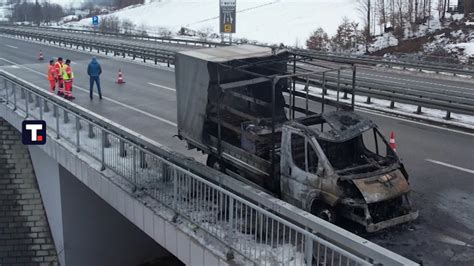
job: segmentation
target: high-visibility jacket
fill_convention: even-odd
[[[70,66],[69,65],[65,65],[65,67],[63,73],[63,80],[66,81],[72,80],[74,78],[74,74]]]
[[[64,65],[59,62],[56,62],[54,66],[55,68],[57,77],[62,78],[63,76],[64,69]]]
[[[47,74],[48,80],[53,81],[57,76],[55,66],[49,65],[48,66],[48,70]]]

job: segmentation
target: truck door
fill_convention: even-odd
[[[283,131],[281,164],[281,194],[284,200],[303,209],[306,209],[306,202],[309,195],[315,188],[319,188],[319,178],[318,173],[320,168],[319,165],[319,159],[317,153],[311,144],[310,139],[301,132],[295,129],[284,127]]]

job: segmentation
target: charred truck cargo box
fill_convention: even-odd
[[[176,56],[176,77],[178,116],[178,135],[187,142],[190,148],[196,148],[209,155],[207,164],[243,181],[271,192],[286,201],[331,222],[335,222],[338,217],[343,217],[362,225],[371,232],[416,219],[419,213],[412,210],[408,198],[410,190],[407,174],[398,156],[390,147],[373,122],[353,112],[355,89],[355,81],[351,89],[342,89],[339,85],[341,72],[348,71],[353,74],[354,82],[356,73],[354,66],[343,68],[330,68],[312,61],[306,57],[279,50],[249,45],[241,45],[179,52]],[[320,90],[324,91],[330,87],[338,92],[335,100],[326,98],[324,93],[317,98],[312,92]],[[349,95],[351,100],[339,101]]]

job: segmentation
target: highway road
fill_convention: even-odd
[[[426,265],[473,265],[474,261],[474,134],[403,119],[363,110],[357,111],[376,122],[386,137],[391,130],[395,132],[399,152],[409,173],[413,192],[411,199],[414,206],[420,210],[420,217],[416,222],[371,235],[363,234],[363,236],[385,247],[411,259],[422,262]],[[188,151],[185,144],[172,136],[177,133],[176,124],[176,106],[174,72],[170,69],[134,63],[107,57],[97,57],[104,71],[101,78],[104,98],[101,102],[96,94],[91,102],[88,95],[89,78],[86,74],[86,67],[91,58],[89,54],[4,37],[0,37],[0,68],[28,81],[46,89],[48,85],[45,76],[48,61],[39,62],[36,58],[38,52],[41,48],[46,59],[57,57],[70,58],[75,75],[74,92],[77,99],[73,102],[125,126],[174,150],[188,155],[204,163],[205,157],[198,152]],[[126,83],[121,85],[115,83],[117,72],[120,67],[124,75]],[[448,80],[442,80],[448,86],[459,86]],[[398,72],[394,77],[406,77]],[[407,75],[405,80],[413,78]]]
[[[363,66],[358,68],[357,80],[361,82],[366,81],[370,81],[388,86],[409,88],[420,91],[429,91],[441,93],[456,93],[465,97],[474,98],[474,80],[464,79],[449,78],[445,75],[436,73],[425,74],[414,71],[410,71],[412,75],[408,75],[403,71],[393,71],[381,68],[365,67]],[[174,52],[185,49],[190,49],[203,48],[200,46],[188,46],[181,44],[132,39],[126,39],[109,36],[84,34],[80,37],[87,38],[94,38],[94,40],[99,40],[108,41],[113,40],[116,44],[126,43],[137,46],[160,49]],[[69,37],[78,37],[78,33],[68,32],[60,32],[53,30],[48,30],[43,28],[39,29],[30,27],[21,28],[30,32],[47,32],[58,36]],[[321,63],[326,66],[333,66],[338,64],[316,60],[315,63]],[[351,78],[350,73],[346,72],[342,74],[349,79]]]

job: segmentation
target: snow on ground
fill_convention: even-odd
[[[372,52],[380,50],[387,47],[393,46],[397,46],[399,42],[397,38],[391,32],[389,33],[384,34],[381,36],[376,37],[374,43],[369,47],[369,51]]]
[[[277,44],[283,42],[288,45],[304,45],[307,38],[316,28],[321,27],[331,35],[335,33],[338,25],[342,22],[343,17],[347,16],[350,20],[361,21],[356,1],[349,0],[240,0],[237,3],[237,32],[233,37],[268,43],[273,43]],[[132,21],[138,26],[144,25],[152,29],[167,28],[173,32],[178,32],[182,26],[193,30],[219,33],[219,0],[190,0],[186,1],[170,0],[163,0],[158,2],[153,2],[149,4],[123,9],[112,14],[122,19],[128,19]],[[91,19],[84,19],[75,25],[91,26]]]
[[[461,43],[450,45],[452,47],[456,47],[462,49],[463,49],[464,54],[470,56],[474,56],[474,42],[470,42],[468,43]]]

